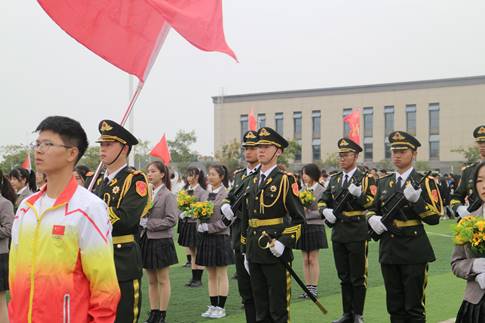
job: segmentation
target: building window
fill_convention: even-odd
[[[416,136],[416,105],[414,104],[410,104],[406,105],[406,131],[410,134],[414,136]]]
[[[244,115],[240,115],[240,123],[241,137],[242,139],[244,135],[248,130],[248,115],[246,114],[242,114]]]
[[[298,146],[295,152],[295,158],[294,156],[295,162],[301,162],[302,157],[302,153],[301,140],[297,140]]]
[[[318,139],[322,136],[320,135],[321,129],[321,113],[319,110],[315,110],[313,111],[312,112],[312,139]]]
[[[350,130],[350,129],[349,125],[345,122],[343,122],[343,137],[348,137]],[[348,115],[352,113],[352,108],[344,108],[343,111],[343,118],[344,118]]]
[[[364,138],[369,137],[373,137],[373,108],[371,107],[365,107],[363,110],[363,116],[364,134]]]
[[[313,139],[312,142],[312,157],[313,161],[317,161],[321,160],[321,143],[320,139]]]
[[[275,113],[275,131],[279,133],[279,134],[283,136],[283,113]]]
[[[439,134],[439,112],[440,110],[439,103],[430,103],[429,106],[429,159],[439,159],[439,151],[440,153],[439,147],[440,143]]]
[[[364,138],[364,160],[368,161],[372,161],[373,159],[373,147],[372,138]]]
[[[293,118],[294,124],[294,132],[293,136],[295,140],[301,140],[302,136],[302,113],[300,112],[294,112]]]
[[[384,127],[385,143],[384,141],[385,154],[385,158],[387,159],[391,158],[391,153],[390,146],[388,138],[389,134],[394,131],[394,106],[385,106],[384,109],[384,123],[385,121]]]
[[[258,113],[257,118],[258,129],[266,126],[266,118],[265,113]]]

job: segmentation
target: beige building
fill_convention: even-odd
[[[257,120],[258,127],[267,126],[274,128],[287,139],[297,140],[301,146],[301,156],[297,156],[297,163],[307,163],[318,160],[325,160],[329,155],[337,151],[336,142],[349,131],[342,118],[356,108],[360,109],[360,128],[361,146],[365,148],[360,159],[370,166],[390,157],[390,152],[387,143],[387,134],[395,130],[403,130],[416,135],[422,146],[418,151],[418,160],[427,161],[432,168],[439,168],[443,171],[448,171],[451,165],[463,160],[462,155],[452,150],[474,144],[472,133],[477,124],[485,124],[485,76],[383,84],[248,94],[213,97],[215,125],[214,144],[215,151],[220,150],[223,145],[240,138],[248,128],[248,115],[252,109]]]

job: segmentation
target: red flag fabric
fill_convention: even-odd
[[[171,158],[169,148],[167,143],[165,134],[164,134],[161,139],[159,143],[151,150],[150,155],[160,159],[164,162],[165,165],[169,165]]]
[[[145,0],[152,5],[175,30],[194,46],[205,51],[216,51],[224,53],[232,57],[237,61],[236,55],[228,45],[225,39],[223,25],[222,4],[222,0]]]
[[[24,160],[21,165],[21,167],[30,171],[31,171],[32,167],[31,169],[31,162],[30,153],[28,152],[27,151],[26,156]]]
[[[348,124],[349,128],[349,132],[348,136],[351,140],[360,145],[360,112],[357,110],[344,117],[343,121]]]
[[[254,112],[251,108],[250,114],[249,112],[248,125],[249,129],[247,130],[251,130],[256,131],[257,129],[257,122],[254,113]]]
[[[59,0],[37,0],[49,16],[67,33],[83,45],[112,64],[126,72],[135,75],[143,82],[146,78],[150,69],[169,30],[169,26],[161,14],[145,1],[139,0],[108,1],[90,0],[77,1]]]

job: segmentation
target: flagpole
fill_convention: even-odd
[[[121,126],[124,126],[126,123],[141,92],[143,88],[144,84],[144,82],[139,80],[138,83],[136,91],[133,94],[130,101],[128,106],[125,111],[120,122]],[[102,168],[102,162],[100,162],[92,179],[87,190],[92,191],[93,188],[96,180],[100,173]]]

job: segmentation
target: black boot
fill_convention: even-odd
[[[160,317],[158,321],[155,322],[157,323],[167,323],[166,320],[166,311],[160,311]]]
[[[158,322],[160,318],[160,311],[158,310],[151,310],[148,319],[143,323],[158,323]]]
[[[355,314],[354,317],[354,323],[364,323],[364,320],[362,315]]]
[[[354,316],[350,313],[344,313],[342,317],[336,320],[332,321],[332,323],[354,323]]]

